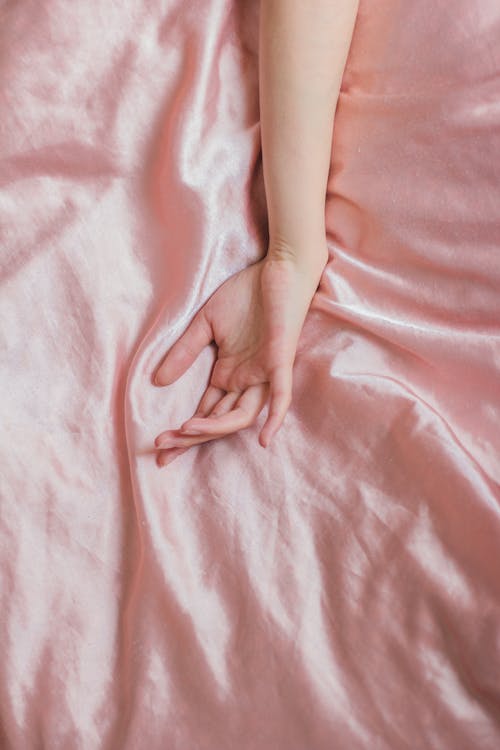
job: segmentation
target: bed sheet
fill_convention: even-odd
[[[257,442],[267,411],[248,429],[190,450],[161,470],[155,464],[154,436],[190,417],[207,383],[215,352],[210,346],[178,381],[162,389],[151,384],[152,372],[202,304],[225,279],[266,253],[266,216],[260,145],[258,90],[258,3],[251,0],[17,0],[0,4],[1,417],[2,427],[0,747],[8,750],[496,750],[500,745],[500,186],[500,5],[494,0],[361,1],[336,113],[326,207],[329,259],[302,331],[294,367],[293,400],[281,429],[267,450]]]

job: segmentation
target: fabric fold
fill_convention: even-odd
[[[265,255],[267,234],[258,102],[258,4],[247,0],[82,2],[17,0],[0,8],[0,167],[2,448],[0,532],[1,592],[0,745],[4,750],[333,750],[496,750],[500,745],[500,433],[500,281],[497,155],[500,151],[498,48],[500,9],[494,0],[409,3],[361,0],[337,107],[325,209],[329,258],[301,334],[294,366],[293,399],[280,431],[266,450],[257,441],[267,410],[248,429],[192,448],[161,470],[155,463],[154,436],[189,419],[208,383],[217,351],[210,344],[180,379],[161,389],[151,383],[155,368],[207,299],[229,276]]]

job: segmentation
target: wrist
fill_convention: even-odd
[[[282,237],[270,237],[266,259],[278,261],[288,261],[294,266],[295,270],[303,276],[306,282],[316,288],[329,259],[329,252],[325,235],[316,239],[312,237],[307,241],[296,241],[286,240]]]

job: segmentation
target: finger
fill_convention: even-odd
[[[213,403],[213,408],[206,409],[202,412],[198,411],[180,427],[179,432],[182,436],[186,428],[188,431],[191,426],[191,419],[198,417],[198,416],[203,417],[208,416],[215,417],[219,417],[228,412],[232,409],[235,403],[242,394],[239,392],[231,392],[226,394],[218,400],[212,399]],[[220,391],[222,389],[215,389],[216,391]]]
[[[161,450],[157,452],[156,462],[159,467],[162,467],[166,465],[176,458],[179,455],[187,451],[188,450],[187,446],[182,448],[175,448],[168,450]]]
[[[167,385],[178,379],[194,362],[204,347],[211,343],[213,336],[210,324],[206,318],[203,306],[196,314],[184,332],[167,353],[158,369],[154,378],[155,385]]]
[[[209,385],[202,396],[194,416],[196,415],[203,416],[208,415],[213,408],[225,395],[224,391],[211,385]],[[154,443],[157,448],[166,447],[167,443],[170,446],[175,436],[178,435],[179,430],[164,430],[156,436]]]
[[[226,391],[211,384],[206,389],[201,399],[193,416],[207,416],[213,409],[226,395]]]
[[[205,416],[221,416],[231,410],[235,404],[237,400],[241,397],[242,393],[238,391],[232,391],[226,394]]]
[[[230,411],[219,416],[195,417],[188,420],[183,426],[183,434],[187,434],[188,430],[196,435],[195,431],[204,435],[221,436],[248,427],[256,418],[266,403],[268,390],[267,384],[258,384],[247,388],[239,397]]]
[[[267,447],[271,439],[278,430],[282,423],[290,404],[292,396],[292,369],[289,367],[280,367],[275,370],[270,382],[270,401],[268,413],[266,421],[260,433],[259,440],[263,447]]]
[[[218,434],[202,434],[192,435],[180,433],[179,431],[172,431],[172,434],[163,436],[157,447],[161,452],[166,451],[170,451],[181,448],[183,449],[187,449],[202,443],[223,436]]]
[[[240,407],[247,415],[246,419],[236,421],[230,424],[221,416],[214,417],[210,416],[198,418],[192,418],[196,425],[201,422],[205,423],[207,419],[211,420],[218,429],[208,431],[204,429],[193,435],[185,434],[178,431],[168,431],[162,433],[161,440],[157,440],[163,449],[159,453],[166,454],[172,454],[174,458],[192,446],[223,437],[229,433],[248,426],[254,421],[266,403],[268,395],[268,383],[249,387],[245,392],[236,394]],[[169,462],[170,458],[157,457],[158,465],[163,465],[162,461]]]

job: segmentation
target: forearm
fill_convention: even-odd
[[[324,260],[326,244],[325,233],[325,200],[331,153],[334,116],[358,7],[358,0],[260,0],[259,70],[260,120],[264,178],[269,227],[270,249],[301,254],[301,263],[316,265]]]

